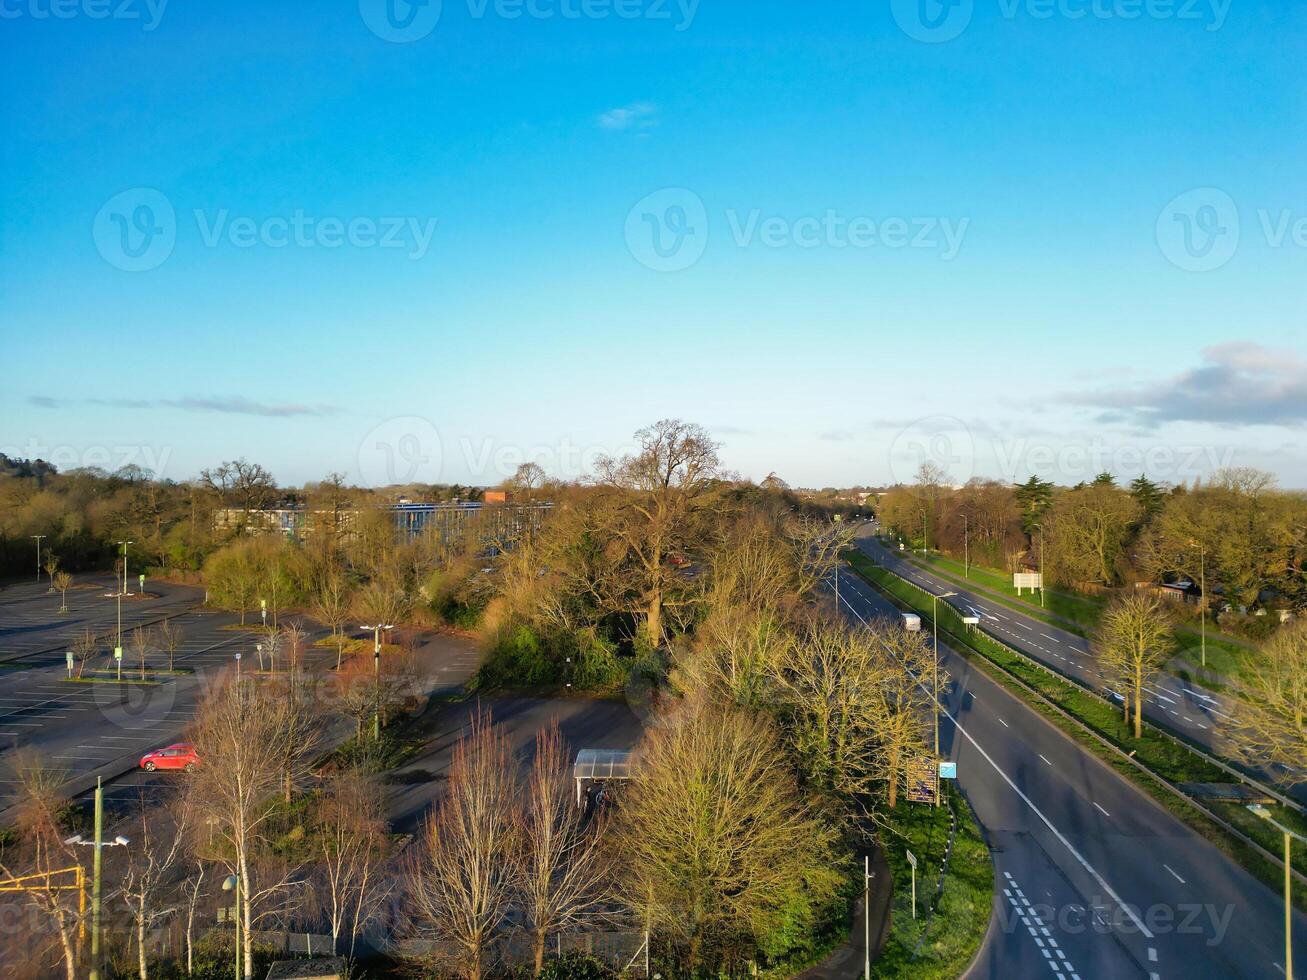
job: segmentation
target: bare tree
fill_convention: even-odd
[[[422,931],[431,930],[454,946],[453,965],[463,977],[478,980],[485,974],[488,941],[507,916],[513,895],[517,792],[516,767],[506,735],[494,728],[489,714],[479,712],[472,719],[470,731],[454,748],[446,793],[422,831],[418,854],[408,872],[408,889],[415,925]]]
[[[349,622],[352,600],[347,581],[343,573],[332,566],[319,578],[312,605],[312,613],[321,623],[329,628],[337,650],[336,670],[340,670],[345,642],[344,626]]]
[[[77,668],[77,678],[82,678],[86,663],[95,657],[99,650],[99,642],[94,632],[89,628],[82,631],[70,644],[70,651],[73,655]]]
[[[49,587],[48,592],[53,593],[57,588],[54,582],[54,578],[60,567],[60,558],[52,551],[47,553],[43,566],[49,580]]]
[[[68,872],[79,864],[72,847],[65,842],[61,816],[64,804],[59,788],[68,776],[66,772],[46,768],[40,753],[33,749],[20,749],[11,755],[10,761],[17,780],[16,825],[27,851],[22,870],[0,862],[0,873],[7,877],[30,876],[23,897],[56,932],[67,980],[76,980],[78,966],[77,931],[80,919],[75,876]]]
[[[241,459],[224,462],[214,469],[207,469],[201,472],[201,483],[217,496],[224,506],[237,508],[242,513],[238,529],[241,534],[247,529],[250,512],[268,507],[276,498],[276,484],[271,474],[260,465]]]
[[[1303,760],[1307,758],[1307,623],[1299,622],[1281,629],[1264,647],[1260,655],[1252,659],[1244,682],[1236,694],[1236,722],[1229,734],[1238,757],[1257,767],[1279,767],[1280,778],[1288,782],[1301,782]]]
[[[1107,676],[1121,684],[1125,689],[1123,708],[1126,721],[1130,721],[1132,701],[1134,738],[1142,737],[1142,708],[1145,684],[1167,663],[1172,647],[1173,628],[1170,615],[1158,597],[1142,593],[1135,593],[1124,597],[1107,609],[1100,623],[1098,639],[1098,662]]]
[[[252,929],[257,922],[281,910],[289,892],[294,870],[274,864],[263,866],[256,860],[270,821],[276,812],[287,769],[298,779],[307,772],[312,746],[296,741],[296,723],[286,697],[250,679],[236,679],[224,677],[196,711],[194,744],[204,762],[191,777],[188,787],[197,810],[213,816],[215,833],[223,840],[232,870],[239,876],[242,902],[245,977],[253,977]]]
[[[527,777],[518,836],[521,848],[517,886],[523,911],[533,936],[534,968],[538,976],[543,966],[546,941],[549,934],[599,919],[610,890],[611,866],[604,848],[602,820],[587,828],[582,810],[576,806],[566,746],[555,723],[537,734],[533,764]]]
[[[307,641],[308,632],[299,621],[292,621],[280,629],[289,660],[289,669],[293,672],[298,671],[302,654]]]
[[[69,612],[66,601],[66,593],[73,583],[73,577],[70,573],[61,570],[56,572],[52,580],[53,587],[59,591],[61,595],[61,604],[58,611],[61,613]]]
[[[408,594],[398,576],[391,573],[383,573],[358,592],[354,598],[353,611],[368,627],[376,624],[395,625],[406,617],[411,604]]]
[[[196,914],[201,898],[202,890],[206,876],[206,867],[202,861],[196,860],[195,872],[184,880],[181,886],[185,909],[184,939],[187,977],[194,973],[194,927]]]
[[[785,731],[806,780],[842,802],[857,800],[883,787],[889,807],[897,805],[899,787],[912,761],[928,750],[929,697],[916,680],[927,668],[926,648],[922,637],[885,624],[850,630],[842,621],[816,619],[801,629],[774,672],[774,684],[785,721]]]
[[[704,965],[701,955],[705,941],[716,935],[747,933],[759,938],[777,928],[798,900],[819,907],[837,892],[842,878],[836,868],[837,830],[817,815],[798,788],[774,731],[764,716],[689,702],[663,723],[646,729],[637,752],[638,770],[619,800],[614,825],[624,896],[652,928],[659,930],[686,949],[686,975],[694,975]]]
[[[636,593],[649,642],[656,647],[662,645],[665,608],[687,601],[676,594],[685,577],[672,561],[685,550],[690,529],[720,467],[715,444],[703,428],[677,420],[664,420],[635,434],[640,443],[640,452],[620,459],[605,457],[598,462],[602,484],[619,493],[611,513],[611,531],[621,543],[629,559],[632,589]]]
[[[341,953],[341,933],[348,928],[350,934],[349,955],[353,956],[356,939],[362,927],[379,912],[382,903],[391,890],[392,881],[381,874],[381,866],[386,854],[387,825],[382,812],[382,796],[374,780],[358,768],[346,768],[332,773],[325,785],[315,813],[314,835],[321,857],[319,898],[325,908],[330,926],[334,953]]]
[[[157,626],[156,635],[159,646],[166,651],[168,658],[168,669],[171,674],[175,671],[175,657],[185,638],[185,630],[173,619],[165,619]]]
[[[146,676],[147,658],[148,653],[155,646],[154,633],[150,627],[143,626],[133,629],[130,641],[133,652],[139,663],[140,679],[144,680]]]
[[[717,703],[732,703],[742,707],[761,708],[773,706],[776,695],[776,680],[795,641],[794,633],[778,615],[749,606],[735,605],[714,605],[696,631],[694,647],[678,657],[671,679],[672,685],[688,696],[699,696]]]
[[[184,797],[172,806],[164,809],[164,832],[162,837],[152,833],[151,820],[160,817],[160,808],[141,807],[140,832],[134,847],[129,849],[127,866],[123,872],[118,892],[128,911],[135,928],[138,954],[138,969],[141,980],[148,980],[147,933],[155,924],[171,915],[176,908],[161,906],[160,898],[177,862],[181,857],[191,810],[188,802]]]

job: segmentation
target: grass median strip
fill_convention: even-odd
[[[979,631],[967,626],[953,608],[941,604],[939,630],[960,653],[980,655],[978,666],[992,665],[988,673],[1117,771],[1135,783],[1164,807],[1273,888],[1282,881],[1282,870],[1213,820],[1213,813],[1271,853],[1277,853],[1282,843],[1278,831],[1237,804],[1211,804],[1205,808],[1167,789],[1182,783],[1230,783],[1230,775],[1153,729],[1146,727],[1143,739],[1133,739],[1120,711],[1074,684],[1038,666]],[[916,587],[855,552],[845,556],[862,578],[929,623],[931,604]],[[1276,819],[1298,831],[1307,833],[1307,820],[1287,808],[1276,807]],[[1294,853],[1293,864],[1297,871],[1307,874],[1307,854]],[[1307,912],[1307,889],[1295,889],[1295,902]],[[1128,753],[1147,773],[1120,755]]]
[[[872,966],[873,976],[888,978],[953,978],[962,974],[984,941],[991,916],[994,874],[990,853],[969,806],[961,796],[951,792],[944,807],[904,803],[889,815],[888,826],[880,834],[893,878],[892,931],[883,950]],[[910,849],[917,859],[917,917],[912,916],[912,871],[905,853]],[[957,816],[957,832],[945,863],[952,814]],[[936,894],[942,865],[944,869],[943,888]]]

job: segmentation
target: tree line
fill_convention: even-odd
[[[1050,584],[1095,589],[1132,584],[1206,580],[1209,594],[1228,604],[1231,621],[1264,607],[1300,609],[1307,605],[1307,583],[1303,564],[1307,554],[1307,495],[1279,490],[1270,474],[1248,469],[1224,469],[1208,480],[1167,487],[1140,476],[1122,487],[1110,473],[1073,487],[1059,487],[1035,477],[1016,485],[975,478],[960,488],[947,485],[944,473],[927,463],[914,484],[896,486],[882,496],[877,515],[916,546],[934,550],[1013,572],[1024,564],[1043,570]]]

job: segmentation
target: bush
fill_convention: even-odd
[[[502,633],[489,658],[478,671],[475,687],[522,687],[537,686],[555,682],[559,675],[558,665],[547,656],[539,636],[529,626],[519,625]]]
[[[608,980],[618,977],[616,973],[603,962],[591,956],[574,952],[570,952],[557,959],[546,961],[539,976],[541,980]]]
[[[591,628],[566,637],[565,641],[570,647],[574,666],[571,681],[575,687],[586,689],[611,689],[622,686],[627,673],[625,663],[618,658],[615,644],[601,638]]]
[[[628,662],[618,655],[617,645],[603,638],[592,628],[543,634],[529,626],[518,625],[507,628],[500,633],[488,659],[479,670],[475,684],[477,688],[530,687],[567,683],[579,690],[610,690],[621,687],[625,680]]]
[[[434,572],[423,586],[422,593],[429,597],[429,608],[444,624],[463,629],[473,629],[480,624],[490,597],[490,591],[480,587],[479,568],[468,569],[465,564]]]

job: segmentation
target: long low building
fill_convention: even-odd
[[[548,501],[527,504],[508,502],[402,502],[377,508],[391,513],[397,530],[409,538],[429,533],[445,540],[461,537],[467,525],[479,518],[484,520],[488,534],[515,536],[524,526],[537,527],[552,505]],[[339,511],[311,510],[302,505],[252,510],[225,507],[214,512],[214,530],[254,534],[279,533],[295,538],[311,536],[318,527],[334,525],[347,532],[360,512],[357,508]]]

